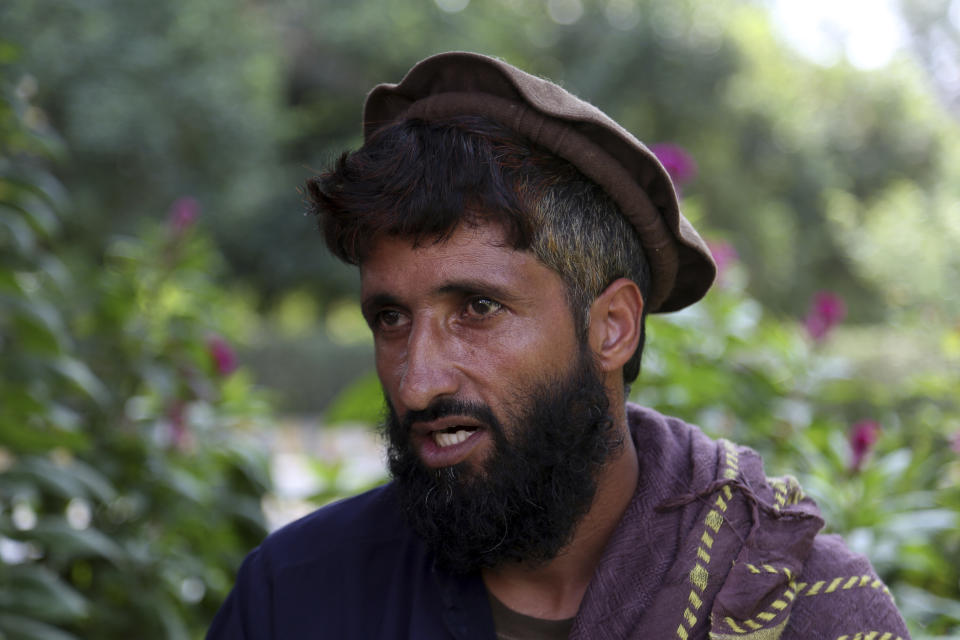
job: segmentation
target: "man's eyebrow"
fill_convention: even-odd
[[[364,316],[368,318],[372,314],[378,309],[390,306],[402,306],[397,298],[390,294],[386,293],[377,293],[365,298],[361,302],[361,311]]]
[[[433,290],[434,295],[456,295],[461,296],[480,295],[489,296],[503,302],[516,302],[520,297],[506,287],[488,280],[467,278],[445,282]],[[361,300],[361,310],[364,316],[368,318],[380,308],[389,307],[398,307],[402,308],[405,306],[398,297],[386,292],[377,292]]]

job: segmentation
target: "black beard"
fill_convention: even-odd
[[[599,470],[623,446],[609,413],[609,400],[601,377],[589,356],[583,353],[570,375],[538,384],[513,400],[512,406],[528,407],[527,412],[509,416],[511,439],[488,406],[440,398],[424,411],[409,411],[401,421],[388,401],[385,429],[388,447],[388,466],[397,487],[402,510],[410,526],[427,542],[440,566],[453,573],[465,573],[514,561],[533,567],[551,560],[572,540],[576,525],[589,510],[596,492]],[[494,448],[479,471],[465,462],[437,470],[425,467],[410,442],[411,424],[451,415],[480,419],[493,438]]]

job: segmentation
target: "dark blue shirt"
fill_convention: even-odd
[[[235,587],[219,611],[207,635],[207,640],[242,640],[328,638],[340,640],[414,638],[418,640],[445,639],[469,640],[494,638],[494,627],[485,588],[479,575],[453,576],[436,568],[430,551],[402,519],[392,485],[388,485],[321,509],[271,534],[242,564]]]

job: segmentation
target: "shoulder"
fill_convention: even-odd
[[[397,502],[393,485],[389,484],[323,507],[271,533],[250,555],[249,560],[259,566],[260,570],[274,578],[286,573],[300,573],[321,570],[328,575],[332,572],[358,570],[373,561],[384,562],[384,556],[411,550],[419,541],[404,521]]]
[[[646,407],[629,402],[625,404],[627,423],[636,444],[640,449],[652,448],[661,453],[683,455],[694,458],[711,454],[719,454],[724,447],[728,445],[738,450],[751,451],[746,447],[737,447],[722,439],[716,440],[707,435],[697,426],[676,417],[666,415]]]
[[[322,508],[272,533],[246,557],[239,571],[234,589],[218,613],[208,634],[208,639],[314,637],[316,629],[323,628],[333,637],[387,637],[377,631],[382,620],[365,614],[370,602],[392,603],[401,619],[412,591],[427,580],[431,561],[424,545],[403,522],[391,485],[387,485]]]
[[[889,638],[909,638],[908,631],[889,590],[877,575],[867,558],[850,550],[838,535],[821,534],[816,537],[803,571],[795,583],[796,605],[790,619],[791,638],[818,638],[817,629],[831,629],[831,638],[845,635],[867,637],[874,631],[878,637],[889,633]]]
[[[813,538],[798,573],[794,572],[798,565],[788,559],[785,565],[780,562],[792,544],[782,538],[777,546],[771,546],[769,539],[759,546],[748,543],[726,578],[724,586],[713,603],[711,639],[720,640],[760,636],[782,640],[833,640],[863,638],[907,640],[910,636],[890,593],[864,556],[853,553],[837,535],[816,534]]]
[[[628,402],[625,407],[627,422],[635,444],[640,452],[650,451],[654,457],[667,456],[696,457],[719,451],[719,443],[708,436],[698,427],[679,418],[662,414],[652,409]]]
[[[678,418],[662,414],[650,408],[630,402],[625,403],[627,421],[632,430],[653,428],[663,432],[663,436],[669,433],[677,437],[689,437],[693,434],[702,434],[698,428]]]
[[[729,628],[738,633],[771,625],[782,628],[782,640],[810,640],[865,637],[910,638],[906,627],[889,592],[865,556],[852,552],[839,536],[819,533],[824,523],[816,506],[793,477],[767,478],[761,457],[752,449],[708,437],[697,427],[638,405],[627,404],[627,418],[640,455],[647,459],[649,466],[666,476],[689,464],[684,472],[695,495],[700,490],[715,491],[715,481],[727,481],[732,489],[725,503],[734,504],[729,498],[736,493],[747,507],[743,523],[726,516],[727,523],[740,530],[743,543],[714,605],[716,638],[737,637],[724,635],[720,630]],[[731,620],[742,628],[730,626]]]
[[[255,552],[266,558],[275,571],[291,565],[312,563],[331,556],[354,555],[362,554],[370,548],[392,543],[410,533],[403,521],[395,498],[392,483],[323,507],[273,532],[261,544]]]
[[[632,403],[626,403],[627,422],[641,465],[645,469],[646,479],[671,488],[681,494],[698,493],[715,481],[726,478],[734,471],[738,472],[741,465],[752,452],[744,447],[738,447],[724,440],[713,440],[698,427],[684,421]]]

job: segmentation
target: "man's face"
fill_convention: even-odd
[[[497,228],[460,229],[446,243],[415,248],[407,240],[387,239],[377,244],[362,268],[364,312],[374,331],[378,371],[388,400],[388,460],[406,518],[448,569],[463,572],[511,561],[536,563],[552,559],[572,537],[575,526],[592,504],[599,470],[619,446],[602,377],[588,349],[576,340],[561,278],[526,253],[503,247]]]
[[[569,371],[580,350],[562,279],[528,252],[515,251],[505,244],[499,227],[459,227],[446,242],[413,247],[409,239],[386,237],[376,242],[361,266],[362,310],[374,334],[377,370],[388,401],[401,419],[409,412],[426,410],[436,399],[445,398],[486,406],[501,419],[508,411],[523,412],[520,407],[510,407],[532,385]],[[425,467],[442,468],[465,462],[478,469],[494,447],[492,434],[480,420],[466,416],[451,416],[412,423],[412,443]]]

